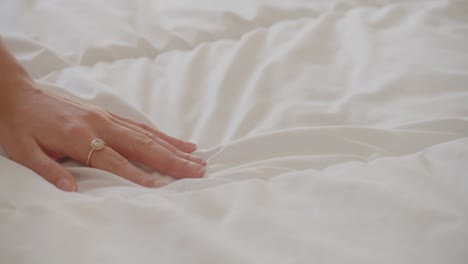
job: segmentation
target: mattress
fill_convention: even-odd
[[[49,0],[24,1],[4,0],[0,2],[0,33],[7,45],[43,89],[59,91],[118,114],[152,125],[173,136],[199,143],[196,154],[208,160],[208,174],[202,179],[173,180],[153,172],[171,184],[155,189],[141,187],[115,175],[71,161],[64,163],[78,181],[78,193],[68,193],[60,191],[30,170],[8,159],[4,153],[0,157],[0,263],[385,263],[433,263],[468,264],[468,1],[291,0],[287,1],[248,0],[230,1],[200,0],[81,1]]]

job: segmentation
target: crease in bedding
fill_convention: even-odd
[[[468,2],[455,0],[433,1],[313,1],[293,0],[289,1],[243,0],[237,1],[189,0],[119,1],[0,1],[0,35],[43,89],[64,93],[113,112],[157,127],[171,135],[198,143],[200,148],[195,154],[208,160],[209,169],[204,179],[173,180],[155,171],[154,175],[171,183],[160,189],[143,188],[114,175],[71,161],[63,163],[77,179],[78,193],[62,193],[30,170],[9,160],[0,149],[0,263],[290,263],[436,263],[465,264],[468,260],[468,63]]]

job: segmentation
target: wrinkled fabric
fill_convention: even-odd
[[[199,143],[200,150],[195,153],[209,160],[206,178],[177,180],[159,190],[140,187],[117,176],[73,162],[64,163],[78,180],[78,193],[62,192],[28,169],[0,155],[0,263],[412,263],[439,263],[464,264],[468,262],[468,9],[467,1],[300,1],[209,1],[169,1],[165,0],[141,1],[12,1],[0,1],[0,33],[8,46],[42,88],[63,92],[121,115],[155,126],[171,135]]]

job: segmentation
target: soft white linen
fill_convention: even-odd
[[[72,194],[59,191],[29,170],[0,155],[0,263],[453,263],[468,264],[468,1],[208,1],[91,1],[4,1],[0,2],[0,31],[10,48],[45,89],[57,89],[120,114],[155,125],[172,135],[198,142],[201,148],[200,155],[209,159],[209,171],[206,179],[177,181],[161,189],[145,189],[116,176],[71,162],[66,164],[78,180],[79,192]]]

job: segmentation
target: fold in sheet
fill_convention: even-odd
[[[86,1],[71,3],[64,1],[0,1],[0,33],[18,58],[44,89],[61,92],[116,113],[154,126],[174,136],[197,142],[201,148],[195,154],[207,159],[209,167],[206,178],[174,180],[154,172],[154,177],[161,177],[172,183],[161,189],[143,188],[114,175],[71,161],[63,163],[77,178],[79,193],[63,193],[28,169],[0,155],[0,263],[312,263],[442,263],[465,264],[468,259],[468,94],[468,22],[466,18],[468,4],[463,1],[222,1]]]

